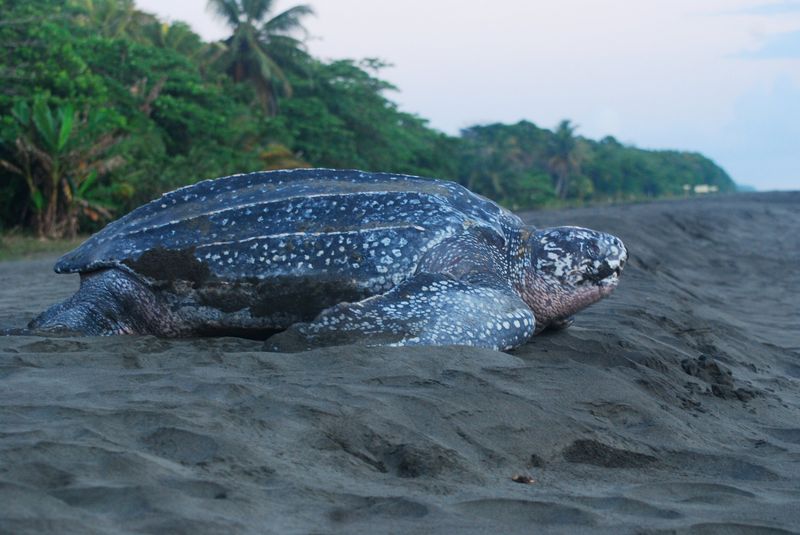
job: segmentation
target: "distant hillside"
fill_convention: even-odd
[[[683,195],[695,192],[695,186],[708,185],[721,192],[735,191],[736,186],[726,172],[712,161],[699,153],[672,151],[649,151],[621,144],[611,136],[597,141],[573,135],[575,128],[566,120],[553,131],[540,128],[529,122],[523,121],[513,125],[497,124],[469,128],[462,132],[460,180],[472,188],[517,208],[552,203],[560,199],[577,201],[616,200]],[[563,182],[559,191],[559,178]]]

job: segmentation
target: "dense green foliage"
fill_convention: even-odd
[[[471,127],[455,138],[429,128],[423,118],[401,111],[386,95],[394,88],[378,77],[383,64],[375,59],[324,61],[309,56],[297,36],[311,8],[301,5],[273,15],[272,0],[210,0],[209,4],[231,28],[231,38],[206,44],[183,23],[166,24],[136,9],[133,0],[0,0],[0,200],[0,228],[28,227],[41,236],[56,237],[94,229],[109,217],[116,217],[163,192],[201,179],[239,172],[287,167],[318,166],[400,172],[453,179],[514,209],[570,202],[683,195],[685,185],[709,184],[730,192],[735,186],[723,170],[699,154],[640,150],[607,138],[598,142],[575,136],[575,126],[565,120],[553,132],[526,122]]]
[[[523,121],[513,125],[498,124],[472,127],[462,132],[463,144],[459,153],[461,165],[457,179],[469,187],[516,209],[564,202],[620,201],[684,195],[695,192],[693,187],[703,185],[714,186],[717,191],[727,192],[735,191],[735,184],[725,172],[711,160],[697,153],[670,151],[648,151],[621,144],[611,136],[598,141],[573,136],[574,127],[565,120],[553,131],[540,128],[529,122]]]

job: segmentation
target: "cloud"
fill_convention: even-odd
[[[755,185],[760,189],[800,189],[800,151],[797,146],[800,135],[800,86],[788,76],[782,76],[766,87],[758,87],[745,94],[737,101],[735,114],[723,128],[723,132],[709,141],[706,152],[716,159],[737,181]]]
[[[727,13],[731,14],[762,15],[768,16],[789,14],[790,13],[800,13],[800,1],[794,0],[786,0],[782,2],[776,2],[758,5],[729,12]]]
[[[800,30],[777,34],[768,37],[757,50],[740,53],[739,57],[746,59],[800,59]]]

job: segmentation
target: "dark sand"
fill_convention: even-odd
[[[295,354],[266,353],[263,342],[235,339],[162,340],[151,337],[83,338],[0,337],[0,533],[51,533],[516,533],[785,533],[800,529],[800,193],[756,194],[580,210],[526,214],[537,225],[578,224],[616,233],[627,243],[632,257],[615,295],[581,314],[570,330],[540,337],[512,354],[457,347],[407,349],[340,347]],[[0,327],[21,326],[37,312],[74,291],[78,279],[50,273],[51,259],[0,264]],[[511,481],[515,473],[533,477],[531,485]]]

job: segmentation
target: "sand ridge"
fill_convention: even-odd
[[[616,294],[579,315],[570,330],[542,336],[512,354],[460,347],[410,348],[331,347],[300,353],[266,353],[268,343],[233,338],[169,340],[146,337],[102,338],[0,337],[0,533],[306,533],[310,532],[609,533],[791,533],[800,527],[800,308],[796,298],[800,282],[800,193],[754,194],[522,214],[536,226],[576,224],[619,235],[632,255]],[[0,263],[0,327],[20,327],[37,312],[76,290],[77,277],[51,274],[52,259]],[[533,478],[529,485],[511,481],[519,473]]]

